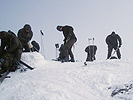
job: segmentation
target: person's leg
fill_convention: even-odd
[[[71,49],[72,49],[72,45],[68,51],[68,55],[69,54],[71,59],[70,60],[71,62],[75,62],[74,57],[74,56]]]
[[[64,46],[64,53],[65,57],[69,60],[69,53],[71,58],[72,56],[74,58],[73,54],[71,50],[72,47],[75,42],[75,39],[71,39],[65,43]]]
[[[108,48],[108,52],[107,59],[109,59],[111,55],[113,48],[109,47]]]
[[[118,51],[116,51],[117,53],[118,60],[119,59],[121,59],[121,56],[120,49],[117,50],[117,47],[113,48]]]

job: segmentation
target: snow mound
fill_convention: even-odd
[[[87,66],[84,66],[83,62],[73,62],[75,63],[69,62],[61,63],[61,62],[46,60],[40,53],[34,52],[36,53],[23,53],[22,56],[22,61],[26,62],[30,66],[34,67],[34,70],[29,70],[20,73],[20,71],[18,70],[9,74],[12,77],[9,79],[5,79],[1,85],[0,86],[0,100],[133,100],[133,89],[131,88],[128,92],[124,93],[119,93],[112,96],[113,91],[125,88],[125,84],[131,85],[133,81],[133,61],[131,60],[106,60],[102,61],[87,62]]]

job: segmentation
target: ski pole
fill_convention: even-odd
[[[43,39],[42,36],[44,36],[44,32],[43,34],[42,30],[40,30],[41,36],[41,48],[42,46],[41,52],[44,57],[45,57],[45,52],[43,55],[44,49]]]

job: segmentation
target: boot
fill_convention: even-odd
[[[62,62],[69,62],[69,61],[68,57],[64,57],[66,58],[62,59]]]
[[[74,59],[70,59],[70,62],[75,62],[75,60]]]

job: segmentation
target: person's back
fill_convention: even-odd
[[[74,30],[73,27],[69,26],[68,27],[67,25],[63,27],[62,30],[65,38],[64,41],[68,40],[69,39],[76,39],[76,37],[73,31]]]
[[[85,52],[94,54],[95,55],[96,54],[97,46],[95,45],[90,45],[85,48]]]
[[[108,46],[108,53],[107,58],[108,60],[111,56],[112,51],[113,49],[116,50],[117,55],[120,60],[121,56],[119,48],[121,47],[122,43],[122,41],[119,35],[117,33],[116,35],[114,31],[109,35],[107,36],[106,41],[106,42]]]
[[[39,52],[40,48],[39,44],[35,41],[32,41],[31,43],[33,47],[32,47],[31,51],[34,52],[35,51]]]
[[[1,32],[0,33],[1,44],[0,51],[0,55],[2,52],[1,58],[5,59],[4,60],[3,64],[2,65],[2,69],[6,71],[7,70],[9,70],[12,71],[16,69],[13,69],[17,67],[14,67],[16,63],[16,61],[19,61],[21,57],[22,51],[22,45],[18,38],[16,37],[14,33],[10,31],[8,32],[3,31]]]
[[[86,61],[91,61],[96,60],[95,55],[97,50],[97,46],[95,45],[90,45],[85,48],[85,52],[87,52],[87,56]]]

